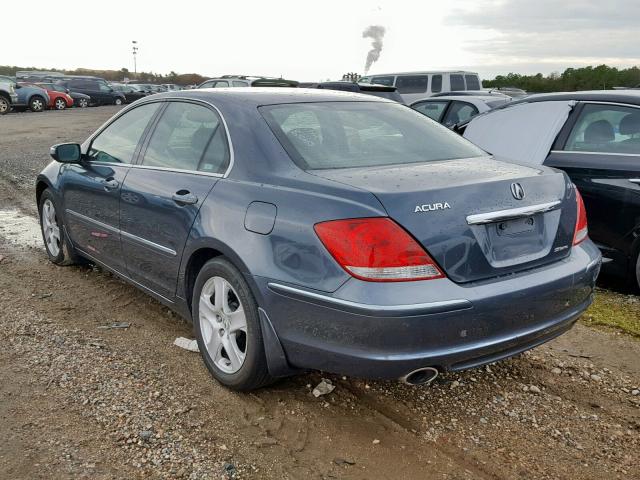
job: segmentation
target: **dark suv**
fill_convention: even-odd
[[[327,81],[329,82],[313,83],[303,83],[299,84],[299,87],[304,88],[314,88],[335,90],[366,94],[388,99],[395,101],[402,104],[405,102],[397,91],[396,87],[376,84],[368,84],[345,81]]]
[[[126,97],[122,92],[118,92],[111,88],[104,79],[96,77],[68,77],[55,82],[72,91],[91,96],[91,105],[121,105],[126,103]]]

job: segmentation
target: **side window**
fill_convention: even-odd
[[[437,93],[442,91],[442,75],[438,74],[439,75],[433,75],[432,78],[431,90],[433,93]]]
[[[564,150],[573,151],[631,154],[640,154],[640,109],[621,106],[597,104],[586,104],[583,109],[565,145]]]
[[[209,81],[204,83],[198,88],[212,88],[214,86],[215,82],[216,81]]]
[[[371,83],[376,84],[388,86],[393,86],[394,82],[394,76],[381,76],[377,77],[372,77]]]
[[[429,75],[404,75],[400,76],[396,82],[396,86],[398,90],[398,93],[425,93],[429,84]]]
[[[481,89],[479,79],[477,75],[473,75],[469,74],[465,75],[466,87],[467,90],[479,90]]]
[[[229,152],[224,127],[218,115],[207,107],[190,103],[171,102],[163,114],[154,131],[142,161],[142,165],[185,170],[198,170],[213,173],[221,173],[225,171],[229,162]]]
[[[241,81],[232,81],[232,86],[235,87],[247,87],[248,85],[248,83]]]
[[[449,102],[447,101],[426,101],[413,105],[412,108],[434,120],[439,122],[441,117]]]
[[[137,146],[144,131],[152,117],[159,107],[160,103],[152,103],[137,107],[127,112],[112,123],[95,138],[92,143],[88,153],[89,160],[100,162],[127,163],[131,163]]]
[[[464,102],[454,101],[449,109],[443,122],[442,123],[447,126],[452,126],[465,121],[478,114],[478,109],[474,105]]]
[[[465,84],[463,76],[459,74],[451,74],[450,77],[451,91],[461,91],[465,90]]]
[[[111,88],[105,84],[100,83],[99,86],[99,90],[103,92],[110,92],[111,90]]]
[[[214,88],[218,88],[229,87],[229,82],[227,81],[217,81],[214,86]]]

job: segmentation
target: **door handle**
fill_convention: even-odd
[[[628,180],[630,181],[629,182],[640,185],[640,178],[632,178]]]
[[[198,203],[198,197],[186,190],[180,190],[172,195],[172,200],[180,205],[190,205]]]
[[[118,188],[119,184],[119,182],[113,178],[106,178],[108,179],[103,179],[101,182],[104,187],[105,190],[112,190]]]

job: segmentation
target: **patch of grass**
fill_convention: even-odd
[[[582,317],[581,322],[587,325],[593,326],[593,325],[610,327],[619,330],[636,337],[640,337],[640,297],[633,295],[625,295],[598,288],[596,294],[594,302]]]

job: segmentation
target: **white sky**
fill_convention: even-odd
[[[605,2],[590,0],[474,0],[355,1],[343,0],[283,2],[244,0],[177,1],[67,0],[53,8],[50,1],[29,0],[28,11],[41,12],[42,27],[34,29],[14,17],[0,28],[0,64],[52,68],[133,69],[131,39],[139,43],[138,71],[197,73],[214,76],[224,74],[254,74],[285,77],[301,81],[339,79],[343,73],[354,71],[361,73],[371,41],[360,36],[367,26],[376,24],[386,27],[383,50],[371,73],[449,68],[464,68],[478,71],[483,78],[491,78],[497,74],[549,72],[598,63],[627,66],[640,63],[640,50],[635,54],[638,0],[612,0]],[[600,38],[609,37],[613,27],[617,36],[614,41],[591,48]],[[626,18],[607,18],[615,10],[613,3],[619,3]],[[629,21],[629,39],[625,35],[625,27],[612,23]],[[563,17],[580,19],[574,24],[564,21]],[[540,25],[553,26],[557,26],[540,33]],[[19,8],[27,21],[26,4]],[[524,9],[529,5],[536,6],[529,13]],[[65,22],[54,20],[57,13]],[[559,42],[564,48],[558,52]]]

